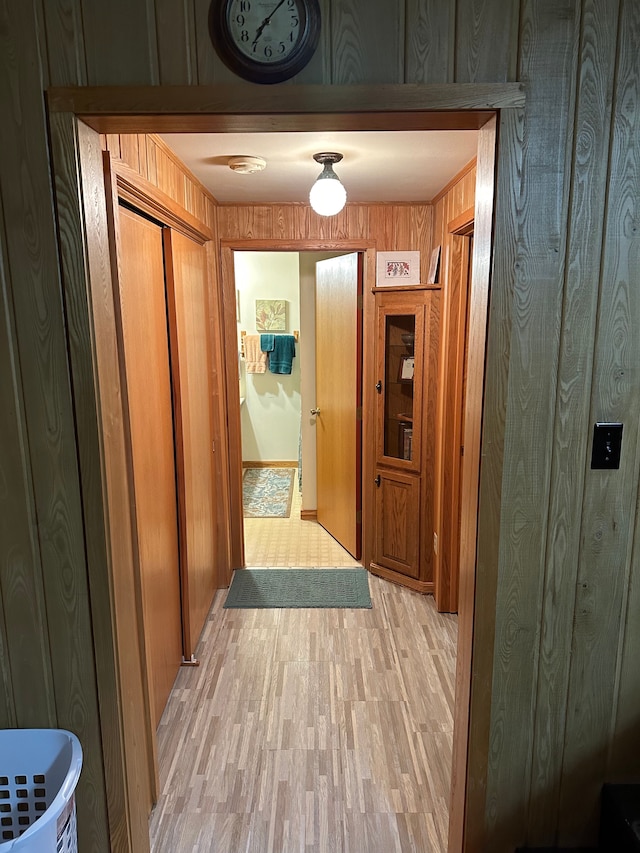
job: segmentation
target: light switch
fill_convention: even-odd
[[[620,465],[622,433],[623,429],[623,423],[595,423],[594,428],[591,463],[591,469],[619,469]]]

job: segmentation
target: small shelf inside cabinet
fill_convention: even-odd
[[[391,285],[375,286],[371,288],[372,293],[407,292],[407,293],[420,291],[435,290],[440,290],[442,286],[439,282],[432,284],[402,285]]]

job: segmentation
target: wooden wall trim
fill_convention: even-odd
[[[395,207],[400,208],[405,207],[409,208],[417,206],[433,204],[428,199],[421,201],[399,201],[369,202],[360,202],[348,201],[349,207],[354,208],[360,207],[364,209],[373,205],[383,208],[388,207]],[[309,205],[308,202],[297,202],[290,201],[277,203],[278,207],[286,210],[290,208],[308,209]],[[217,202],[217,207],[223,210],[226,208],[234,208],[238,206],[238,202]],[[251,202],[247,202],[247,206],[254,204]]]
[[[219,240],[221,248],[239,251],[275,251],[279,252],[324,251],[364,251],[375,248],[375,240],[324,240],[304,239],[298,240],[276,239],[231,239],[227,238]]]
[[[438,549],[434,557],[435,598],[439,611],[458,612],[458,537],[452,517],[458,513],[459,480],[455,477],[460,465],[462,395],[460,339],[466,324],[462,304],[467,301],[468,292],[462,293],[460,277],[462,266],[460,239],[451,235],[451,224],[457,225],[462,218],[470,230],[474,223],[477,172],[477,157],[469,161],[474,166],[469,171],[463,170],[458,181],[450,186],[448,191],[434,206],[433,246],[441,246],[439,282],[443,290],[437,412],[437,443],[435,489],[434,531],[438,536]]]
[[[113,159],[112,169],[116,177],[119,196],[130,204],[193,239],[201,244],[214,239],[214,233],[207,225],[196,218],[164,192],[143,177],[122,161]]]
[[[375,358],[376,338],[377,334],[376,325],[375,297],[372,291],[376,278],[376,252],[374,248],[368,248],[364,253],[363,285],[362,352],[363,365],[362,384],[363,427],[362,436],[362,560],[364,567],[369,566],[373,560],[375,529],[373,521],[375,510],[375,497],[373,493],[373,476],[375,464],[375,410],[376,404],[374,386],[376,369]]]
[[[228,401],[231,397],[227,383],[227,375],[225,358],[226,348],[226,322],[221,275],[221,260],[218,247],[214,240],[206,244],[208,268],[211,285],[209,296],[209,321],[212,358],[211,363],[211,386],[213,390],[213,423],[215,448],[214,457],[216,481],[219,485],[218,496],[216,503],[217,552],[218,562],[218,583],[220,587],[227,587],[231,582],[233,566],[232,551],[232,533],[229,521],[233,516],[233,510],[230,480],[230,446],[228,428]]]
[[[101,133],[135,134],[197,132],[202,133],[223,133],[286,132],[373,131],[478,130],[491,118],[495,111],[471,107],[466,111],[444,111],[430,109],[427,105],[422,111],[406,112],[359,112],[355,101],[351,112],[346,112],[259,114],[202,112],[194,115],[172,113],[162,114],[111,114],[98,116],[82,113],[77,116],[91,127]],[[295,87],[284,87],[288,91]]]
[[[473,232],[474,226],[475,208],[471,207],[449,221],[447,225],[447,229],[450,233],[462,236],[467,236]]]
[[[220,255],[221,291],[222,297],[225,379],[227,392],[226,399],[226,432],[228,436],[228,455],[230,518],[230,541],[231,569],[237,569],[245,566],[242,485],[241,411],[238,390],[239,384],[237,331],[236,320],[235,277],[233,253],[231,246],[221,246]]]
[[[399,584],[424,595],[429,594],[433,594],[434,588],[433,581],[422,581],[397,572],[370,561],[367,564],[373,574],[391,582]]]
[[[484,842],[479,845],[475,833],[482,833],[489,723],[491,711],[490,681],[493,668],[493,641],[491,631],[494,623],[495,575],[497,564],[489,563],[479,568],[477,556],[478,537],[481,529],[484,538],[499,525],[499,505],[493,493],[487,495],[487,468],[481,465],[483,414],[487,409],[485,397],[485,360],[488,344],[487,321],[493,229],[493,210],[496,151],[496,119],[484,127],[479,135],[474,232],[473,268],[469,306],[467,384],[464,432],[465,459],[461,491],[460,567],[458,649],[456,675],[449,850],[475,852],[487,848]],[[489,433],[490,441],[499,440],[505,428],[496,413]],[[480,484],[485,483],[485,499],[482,518],[478,516]],[[498,455],[490,464],[501,470],[502,459]],[[503,364],[503,350],[493,353],[499,365]],[[516,142],[506,137],[503,141],[510,154],[509,142]]]
[[[123,321],[121,309],[119,256],[120,226],[120,210],[116,178],[112,171],[113,159],[103,150],[102,159],[106,200],[106,238],[111,264],[108,281],[102,278],[106,273],[101,269],[90,275],[89,285],[100,297],[93,300],[93,321],[96,332],[96,364],[104,440],[103,450],[107,485],[107,511],[111,538],[123,552],[112,551],[113,618],[118,649],[123,665],[120,670],[122,691],[129,695],[131,701],[123,710],[135,711],[139,701],[142,718],[132,725],[132,718],[123,713],[126,748],[128,734],[135,739],[124,761],[136,761],[135,753],[146,739],[148,775],[152,799],[157,799],[159,778],[157,745],[153,730],[154,715],[148,650],[144,622],[144,596],[140,565],[137,510],[134,495],[134,466],[131,442],[129,400],[123,345]],[[90,250],[95,251],[105,238],[100,228],[88,233]],[[148,818],[143,807],[133,813],[143,821]],[[116,363],[119,367],[117,378],[111,372]],[[136,780],[134,787],[140,791],[145,787]],[[132,826],[133,838],[142,830]],[[83,124],[79,123],[82,138]],[[106,379],[99,378],[104,371]]]
[[[50,124],[55,171],[56,200],[60,230],[62,277],[68,314],[74,318],[69,336],[75,414],[80,455],[80,474],[82,485],[82,510],[85,529],[92,531],[85,539],[91,619],[91,627],[84,638],[95,660],[95,674],[87,672],[82,677],[95,679],[97,686],[96,706],[93,711],[99,721],[101,746],[93,744],[103,754],[99,764],[100,784],[106,787],[106,802],[101,802],[101,811],[106,810],[112,849],[131,850],[131,830],[124,764],[124,734],[121,715],[120,674],[116,656],[112,611],[111,560],[107,517],[104,508],[107,501],[102,464],[102,446],[94,369],[96,357],[87,282],[87,264],[103,276],[109,270],[108,247],[94,245],[91,251],[85,242],[84,210],[78,175],[83,183],[82,192],[94,202],[88,208],[90,214],[99,217],[106,213],[99,137],[87,128],[81,145],[78,140],[78,123],[74,115],[57,114],[51,117]],[[99,758],[90,754],[91,743],[84,739],[85,764]],[[102,234],[106,244],[106,220]],[[82,154],[84,169],[79,165]],[[99,808],[96,800],[92,809]],[[96,223],[88,223],[93,230]]]
[[[384,85],[301,85],[282,87],[261,87],[238,84],[213,86],[137,87],[52,87],[46,92],[50,112],[71,111],[102,133],[119,132],[113,128],[123,129],[117,119],[152,116],[155,131],[166,132],[159,118],[173,116],[179,120],[179,126],[192,125],[198,115],[251,116],[255,130],[255,118],[291,114],[308,115],[355,114],[392,114],[431,111],[446,111],[462,122],[471,122],[473,111],[489,112],[499,109],[523,107],[525,102],[525,89],[522,83],[448,83],[425,85],[388,84]],[[128,132],[147,132],[142,120],[137,130],[128,127]],[[97,128],[97,118],[104,119]]]

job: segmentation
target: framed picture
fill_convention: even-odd
[[[415,358],[414,356],[404,355],[400,357],[399,382],[412,382],[414,378]]]
[[[433,284],[438,282],[439,266],[441,247],[438,246],[432,250],[429,271],[427,281],[428,284]]]
[[[377,252],[376,286],[390,286],[420,284],[420,251],[408,251],[406,252]]]
[[[273,331],[282,332],[286,331],[286,300],[268,299],[256,299],[256,331]]]

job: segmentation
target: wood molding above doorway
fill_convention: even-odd
[[[234,84],[210,86],[51,87],[47,92],[48,109],[53,113],[72,113],[99,133],[239,132],[337,130],[432,130],[478,129],[486,124],[496,110],[522,108],[525,103],[525,89],[522,83],[474,84],[456,84],[376,85],[299,85],[283,87],[264,87]]]

